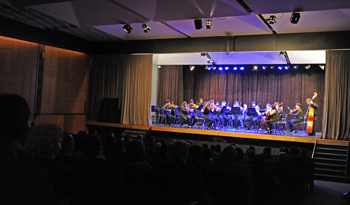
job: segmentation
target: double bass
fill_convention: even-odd
[[[309,110],[308,115],[309,113],[308,118],[306,131],[308,134],[312,134],[313,130],[314,122],[314,108],[311,107],[311,105],[309,105]],[[317,93],[315,92],[314,91],[314,95],[311,100],[312,101],[317,97]]]
[[[265,118],[264,121],[262,121],[261,125],[264,126],[266,121],[269,120],[270,116],[270,114],[273,109],[276,109],[276,105],[274,105],[271,107],[271,111],[268,112],[267,113]],[[283,105],[283,103],[282,101],[279,105],[279,106]]]

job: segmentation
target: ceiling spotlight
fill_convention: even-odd
[[[159,66],[158,64],[158,68],[161,68],[160,64]]]
[[[212,68],[212,66],[209,66],[207,70],[211,70]]]
[[[299,65],[294,65],[293,67],[294,69],[298,69]]]
[[[287,70],[291,67],[288,65],[283,67],[286,69],[284,70]]]
[[[214,65],[213,70],[216,70],[216,67]]]
[[[271,69],[274,69],[274,66],[270,66]]]
[[[202,28],[202,20],[200,19],[194,19],[195,26],[195,30],[196,29],[198,30]]]
[[[267,67],[266,66],[262,66],[262,69],[265,70],[266,70]]]
[[[151,31],[151,28],[145,24],[142,24],[142,26],[144,33],[147,33],[150,29]]]
[[[190,67],[190,71],[193,71],[195,67],[196,66],[191,65]]]
[[[281,70],[283,69],[283,66],[278,66],[278,69]]]
[[[233,70],[237,70],[238,69],[236,65],[235,67],[234,65]]]
[[[211,29],[212,27],[212,20],[206,20],[206,29]]]
[[[304,67],[306,68],[305,69],[309,70],[308,69],[312,66],[310,65],[308,65]]]
[[[319,66],[323,71],[325,69],[325,65],[319,65]]]
[[[266,20],[267,22],[272,25],[277,23],[276,20],[276,16],[272,15],[267,19]]]
[[[125,24],[123,28],[125,31],[125,32],[130,33],[133,31],[132,26],[131,28],[130,24]]]
[[[244,66],[242,66],[241,65],[240,70],[244,70]]]
[[[254,65],[256,66],[254,66],[252,71],[258,71],[258,66]]]
[[[300,18],[300,13],[293,12],[291,16],[290,21],[292,24],[297,24]]]
[[[229,67],[227,66],[226,65],[225,70],[229,70]]]
[[[222,71],[224,69],[221,67],[219,67],[218,70]]]

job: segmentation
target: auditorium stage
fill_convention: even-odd
[[[87,126],[94,129],[98,128],[106,130],[111,130],[115,129],[122,130],[126,130],[127,128],[142,129],[150,130],[152,134],[157,134],[160,136],[167,138],[173,137],[178,138],[189,139],[194,139],[213,140],[217,139],[218,140],[223,139],[226,141],[245,141],[249,143],[253,141],[261,141],[293,143],[300,143],[315,144],[316,142],[322,144],[348,145],[349,141],[335,140],[321,139],[321,132],[317,132],[315,136],[309,136],[305,133],[301,131],[294,133],[287,132],[285,129],[283,133],[277,131],[272,134],[264,134],[264,131],[252,130],[248,131],[243,128],[237,130],[233,129],[211,130],[206,130],[203,128],[187,128],[173,127],[161,125],[146,126],[138,125],[132,125],[113,123],[99,122],[91,121],[87,121]],[[228,140],[231,138],[233,140]]]

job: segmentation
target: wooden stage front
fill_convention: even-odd
[[[312,137],[304,136],[275,135],[271,134],[263,134],[256,132],[235,132],[224,130],[222,131],[197,129],[195,128],[180,128],[176,127],[156,126],[126,125],[128,124],[109,123],[103,122],[87,121],[87,126],[92,129],[101,129],[110,131],[114,129],[120,130],[124,130],[130,128],[140,129],[151,130],[151,134],[156,136],[168,138],[193,139],[207,141],[211,141],[217,139],[222,139],[226,142],[233,141],[237,143],[240,142],[244,144],[257,144],[252,142],[262,141],[268,144],[275,142],[279,142],[278,144],[284,143],[287,144],[303,144],[314,145],[317,140],[317,144],[348,145],[349,141],[336,140],[322,139]]]

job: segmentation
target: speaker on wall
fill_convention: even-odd
[[[98,121],[101,122],[105,122],[120,123],[121,111],[118,107],[119,107],[119,99],[117,98],[103,98],[102,102],[101,103],[100,109],[98,113]]]

